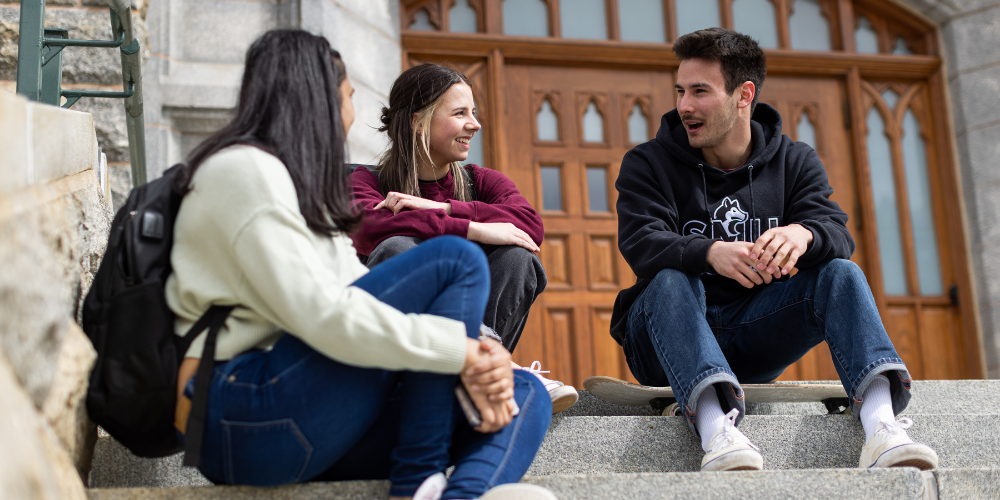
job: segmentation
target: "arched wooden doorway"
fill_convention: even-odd
[[[405,66],[431,61],[456,67],[472,79],[484,126],[474,160],[509,175],[543,216],[547,232],[541,255],[550,284],[535,306],[514,359],[525,364],[537,358],[559,379],[579,385],[588,375],[603,374],[631,378],[620,348],[608,335],[610,312],[617,291],[635,280],[618,251],[614,183],[622,156],[634,144],[653,138],[661,115],[674,107],[673,79],[678,65],[669,43],[683,33],[715,25],[738,30],[757,38],[767,51],[769,72],[760,97],[782,113],[786,135],[814,146],[826,167],[837,203],[850,215],[849,228],[859,247],[852,259],[865,270],[890,337],[916,378],[980,378],[982,370],[948,118],[941,58],[934,27],[886,0],[400,0]],[[838,378],[823,344],[787,370],[781,379],[833,379]]]

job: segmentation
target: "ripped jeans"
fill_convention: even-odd
[[[739,422],[746,412],[741,383],[766,383],[775,379],[789,366],[821,342],[827,341],[839,377],[850,399],[854,415],[860,415],[861,396],[875,375],[885,374],[889,380],[894,414],[902,412],[910,400],[910,377],[885,330],[863,272],[849,260],[835,259],[818,266],[801,270],[789,280],[765,285],[758,291],[730,304],[706,306],[704,287],[699,277],[670,269],[659,272],[629,310],[623,348],[632,373],[641,384],[653,386],[671,386],[690,427],[697,434],[694,424],[696,403],[702,391],[711,388],[717,391],[724,413],[736,407],[740,410]]]

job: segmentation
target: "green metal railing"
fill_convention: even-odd
[[[83,97],[108,98],[124,98],[133,186],[146,184],[146,167],[142,91],[140,46],[133,33],[130,0],[107,0],[110,10],[110,20],[114,40],[79,40],[67,38],[68,31],[60,28],[44,28],[45,0],[21,0],[19,46],[17,72],[17,92],[32,100],[68,108]],[[62,49],[69,47],[90,47],[119,48],[121,58],[123,91],[115,92],[88,90],[62,90],[61,85],[62,74],[61,63]],[[67,100],[61,105],[62,98]]]

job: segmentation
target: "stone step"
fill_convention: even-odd
[[[578,417],[557,415],[528,473],[532,476],[591,474],[698,471],[703,454],[699,442],[681,417],[653,417],[631,416],[607,417]],[[856,468],[864,437],[862,427],[849,415],[759,416],[749,415],[742,421],[741,430],[761,449],[766,470]],[[918,415],[909,433],[914,440],[928,444],[939,453],[941,468],[1000,468],[1000,419],[999,415]],[[181,455],[158,459],[138,459],[110,437],[102,437],[98,442],[89,484],[93,487],[165,487],[206,485],[210,483],[194,469],[181,466]]]
[[[839,498],[882,500],[886,498],[923,500],[934,499],[992,498],[1000,484],[1000,469],[944,469],[929,473],[910,468],[875,470],[841,469],[712,473],[693,472],[549,476],[525,478],[525,482],[541,485],[553,491],[560,500],[602,500],[615,498],[668,499],[704,498],[708,499]],[[389,484],[385,481],[350,481],[334,483],[313,483],[270,488],[238,487],[111,488],[88,490],[89,500],[269,500],[286,499],[307,500],[320,499],[367,500],[387,498]]]
[[[599,474],[639,472],[698,471],[703,454],[699,441],[689,429],[682,417],[577,417],[557,415],[528,473],[532,475]],[[848,415],[759,416],[748,415],[739,428],[760,448],[766,469],[857,468],[864,435],[861,425]],[[929,445],[939,454],[941,468],[1000,468],[1000,415],[920,415],[913,417],[915,424],[907,433],[915,440]]]
[[[911,402],[902,415],[945,414],[989,414],[1000,413],[1000,380],[921,380],[914,382]],[[658,414],[649,406],[622,406],[602,400],[585,391],[579,391],[580,399],[576,405],[561,414],[568,416],[645,416]],[[826,414],[828,410],[819,402],[813,403],[747,403],[747,411],[748,415],[806,415]],[[839,381],[816,381],[816,383],[839,384]]]

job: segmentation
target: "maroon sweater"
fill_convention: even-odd
[[[379,243],[392,236],[411,236],[423,239],[444,235],[453,235],[467,238],[469,222],[494,223],[509,222],[527,233],[537,245],[541,245],[543,237],[543,226],[540,216],[518,190],[513,182],[499,171],[472,166],[478,201],[462,202],[453,199],[453,178],[450,172],[443,178],[436,181],[420,181],[421,197],[439,202],[451,202],[451,215],[440,209],[404,210],[395,215],[388,209],[373,210],[374,206],[384,200],[376,175],[361,166],[353,171],[351,178],[355,206],[360,205],[364,212],[363,222],[359,230],[352,235],[355,247],[360,255],[369,255]]]

